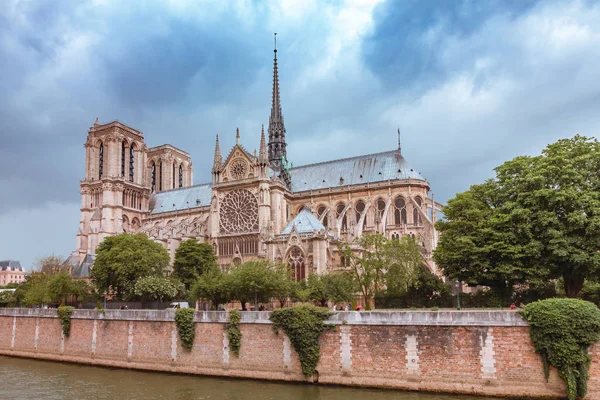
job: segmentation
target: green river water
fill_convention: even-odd
[[[150,400],[159,399],[186,400],[206,399],[217,400],[375,400],[493,400],[487,397],[457,396],[434,394],[426,394],[387,390],[374,390],[306,384],[276,383],[252,380],[229,379],[105,368],[0,356],[0,399],[75,399],[79,400],[114,399]]]

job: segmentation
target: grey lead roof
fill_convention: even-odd
[[[301,233],[311,233],[315,231],[320,231],[325,229],[324,225],[315,217],[309,209],[303,208],[297,216],[282,230],[281,235],[289,235],[291,232],[293,227],[296,226],[296,232]]]
[[[289,172],[291,176],[292,192],[297,192],[349,185],[378,182],[399,179],[406,179],[425,180],[420,174],[412,169],[398,150],[365,155],[290,168]],[[208,183],[188,187],[175,189],[153,194],[150,204],[151,214],[182,210],[200,207],[209,206],[212,198],[212,184]]]
[[[153,196],[150,204],[151,214],[156,214],[160,213],[200,207],[209,206],[212,198],[212,184],[208,183],[182,188],[156,193]]]
[[[291,168],[290,172],[293,192],[322,189],[333,187],[376,182],[399,179],[408,179],[425,180],[420,174],[412,169],[398,150],[366,155],[295,167]]]
[[[24,271],[19,261],[11,260],[4,260],[0,261],[0,271]]]

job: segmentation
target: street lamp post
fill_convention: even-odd
[[[455,283],[456,284],[456,288],[457,302],[457,310],[461,310],[460,297],[460,283],[457,279]]]

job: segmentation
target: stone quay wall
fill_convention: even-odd
[[[374,312],[338,312],[329,320],[336,328],[321,335],[321,358],[315,376],[307,379],[302,375],[298,357],[289,340],[282,332],[275,334],[267,312],[242,312],[242,338],[239,358],[230,351],[226,332],[227,312],[195,312],[195,341],[192,350],[182,349],[174,320],[174,311],[136,310],[73,310],[70,336],[66,339],[62,334],[61,323],[54,310],[28,309],[0,309],[0,354],[4,355],[105,366],[193,374],[287,381],[303,381],[329,384],[506,397],[564,398],[564,385],[553,368],[548,382],[544,379],[542,362],[535,352],[529,336],[529,328],[517,313],[504,311]],[[593,359],[588,387],[588,399],[600,399],[600,345],[590,349]]]

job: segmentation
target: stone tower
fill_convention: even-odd
[[[106,124],[100,124],[97,119],[89,131],[85,145],[86,151],[86,164],[85,179],[80,182],[82,199],[80,224],[77,236],[77,251],[80,262],[87,255],[94,255],[98,245],[105,237],[129,231],[135,231],[140,227],[148,204],[150,193],[145,175],[147,150],[142,133],[116,121]]]
[[[269,136],[268,149],[270,165],[270,168],[277,173],[281,173],[284,168],[282,161],[282,159],[286,157],[286,146],[287,146],[285,138],[286,132],[284,124],[284,120],[281,107],[278,77],[277,53],[276,44],[276,35],[275,37],[274,59],[273,78],[272,101],[271,113],[269,120],[268,134]]]

